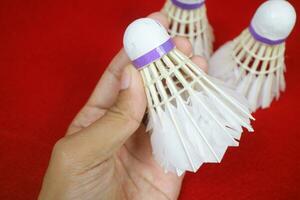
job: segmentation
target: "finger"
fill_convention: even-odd
[[[76,116],[70,125],[68,129],[66,135],[70,135],[79,131],[84,128],[89,126],[104,115],[107,109],[109,109],[108,105],[101,105],[101,102],[110,101],[115,102],[115,97],[110,94],[116,92],[118,96],[120,89],[124,90],[128,88],[131,78],[126,69],[121,76],[117,75],[118,72],[114,72],[109,69],[105,71],[103,76],[98,83],[95,89],[88,102],[80,111]],[[100,98],[103,101],[99,101]]]
[[[192,46],[188,39],[187,39],[183,37],[174,37],[173,40],[177,48],[183,53],[187,56],[190,57],[192,56],[193,52]]]
[[[174,37],[173,40],[177,48],[182,52],[189,57],[192,56],[193,51],[192,46],[188,39],[187,39],[183,37]],[[170,23],[165,14],[161,12],[156,12],[151,14],[147,17],[149,17],[158,21],[167,29],[168,29]]]
[[[129,88],[121,92],[115,104],[107,111],[103,117],[92,124],[88,127],[72,135],[65,138],[64,142],[64,146],[67,146],[68,152],[75,155],[78,158],[87,158],[100,162],[109,157],[118,150],[121,146],[136,130],[139,126],[145,112],[146,106],[147,103],[141,78],[138,71],[132,66],[128,66],[126,69],[127,73],[131,76]]]
[[[103,74],[101,78],[97,84],[94,90],[87,103],[88,106],[99,107],[97,108],[105,109],[109,108],[115,101],[118,94],[122,87],[121,83],[125,66],[129,64],[130,62],[128,57],[123,48],[113,59]]]
[[[155,12],[155,13],[150,14],[148,17],[155,20],[159,22],[167,29],[168,29],[169,25],[170,24],[168,18],[167,20],[167,16],[163,13],[159,12]]]
[[[206,60],[207,59],[202,58],[204,57],[198,56],[193,56],[191,59],[196,65],[200,67],[203,71],[207,73],[208,71],[208,64]]]

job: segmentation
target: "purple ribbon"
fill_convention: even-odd
[[[206,1],[198,2],[200,3],[189,4],[181,2],[178,0],[171,0],[174,5],[176,5],[176,6],[186,10],[191,10],[199,8],[206,3],[204,2]]]
[[[252,25],[249,26],[249,31],[254,38],[259,41],[266,44],[271,45],[275,45],[283,43],[286,40],[284,39],[276,40],[272,40],[264,37],[258,34],[254,29]]]
[[[136,68],[139,69],[140,69],[145,66],[151,63],[160,58],[169,52],[173,49],[175,48],[175,46],[172,39],[171,38],[164,43],[158,47],[154,49],[142,56],[132,61]]]

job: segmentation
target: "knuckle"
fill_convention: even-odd
[[[72,154],[73,154],[69,144],[68,145],[67,139],[68,138],[64,137],[57,141],[53,148],[52,155],[53,158],[59,163],[63,165],[67,164],[66,163],[66,161],[68,161],[73,157]]]
[[[202,64],[204,68],[208,68],[208,61],[204,58],[202,58]]]
[[[56,154],[57,153],[62,152],[65,147],[65,142],[63,137],[62,139],[58,140],[55,144],[53,148],[53,151],[52,152]]]
[[[110,112],[113,116],[113,118],[124,121],[124,122],[129,123],[139,124],[142,122],[137,119],[136,118],[130,111],[127,111],[131,108],[124,109],[120,108],[121,107],[117,104],[115,105],[109,109],[109,114]]]
[[[112,67],[108,67],[107,69],[107,73],[111,74],[112,76],[113,77],[117,80],[121,80],[122,76],[122,69],[117,68],[113,66]]]
[[[68,172],[69,175],[77,175],[82,169],[82,165],[80,157],[79,158],[73,144],[69,142],[68,137],[68,136],[57,141],[53,148],[52,155],[51,159],[54,164],[55,162],[56,167],[60,170],[64,172]]]
[[[203,57],[197,55],[192,58],[193,62],[197,65],[203,70],[207,73],[208,71],[208,64],[207,60]]]

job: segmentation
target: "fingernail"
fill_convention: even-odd
[[[126,67],[122,75],[121,84],[121,90],[125,90],[128,89],[130,85],[131,79],[130,69],[127,67]]]

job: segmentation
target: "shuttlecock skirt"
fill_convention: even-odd
[[[215,53],[211,58],[209,62],[209,74],[225,82],[229,86],[237,90],[241,94],[245,96],[249,102],[252,112],[259,108],[265,108],[269,107],[274,98],[278,99],[281,91],[284,91],[286,86],[285,82],[284,73],[286,69],[284,61],[285,43],[270,45],[257,41],[249,31],[247,28],[240,36],[233,41],[228,42],[217,51]]]
[[[151,140],[154,157],[162,166],[166,172],[171,171],[180,175],[186,171],[197,171],[201,164],[206,163],[215,163],[221,161],[225,152],[229,146],[238,146],[238,141],[241,136],[243,126],[252,131],[249,118],[251,118],[246,100],[231,90],[225,87],[218,81],[213,79],[206,74],[179,51],[175,49],[154,62],[140,70],[144,81],[145,89],[148,101],[148,112],[149,120],[147,130],[151,132]]]
[[[208,58],[211,56],[213,49],[213,45],[214,39],[213,30],[208,21],[205,4],[203,3],[200,8],[194,9],[183,9],[175,5],[172,1],[168,0],[164,6],[163,11],[167,14],[170,24],[169,33],[172,37],[177,36],[185,37],[190,41],[193,46],[194,54],[204,56],[202,57]]]

